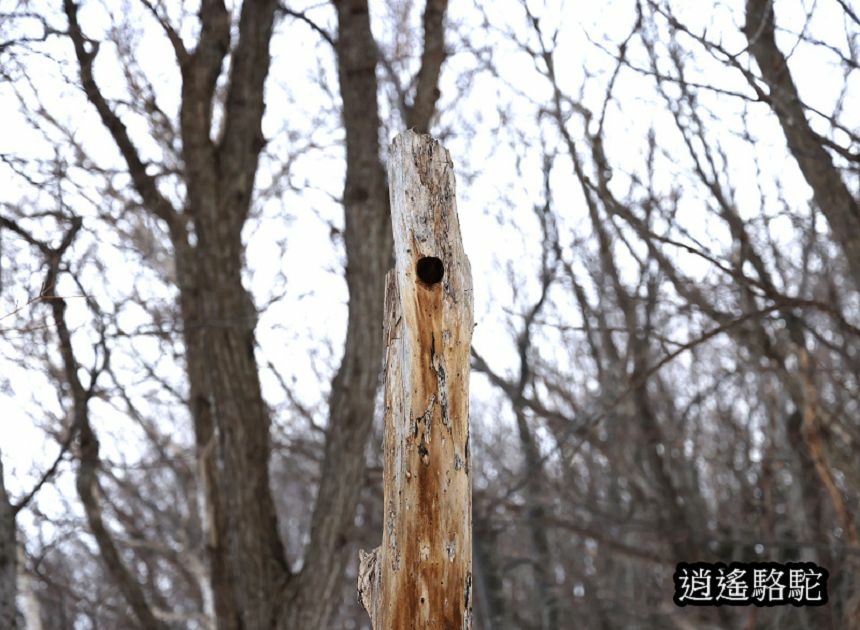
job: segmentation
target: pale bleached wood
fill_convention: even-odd
[[[370,614],[374,630],[409,628],[470,629],[472,617],[471,485],[468,420],[469,362],[473,317],[471,271],[462,245],[457,214],[452,164],[449,153],[432,137],[407,131],[396,137],[390,148],[389,176],[396,268],[387,275],[384,332],[385,344],[384,528],[382,546],[369,553],[360,553],[359,597]],[[419,273],[419,262],[426,258],[441,261],[442,278],[436,283],[439,268],[430,261],[428,274]]]

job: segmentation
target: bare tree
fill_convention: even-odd
[[[259,627],[325,627],[335,610],[352,548],[354,513],[364,484],[366,451],[373,421],[382,346],[377,330],[381,322],[384,277],[392,259],[386,177],[380,160],[376,70],[378,59],[366,1],[336,2],[337,34],[333,36],[306,14],[275,2],[245,3],[235,14],[221,1],[204,1],[196,18],[198,29],[192,44],[168,6],[143,0],[138,7],[157,25],[174,58],[181,82],[178,120],[174,121],[158,102],[158,92],[133,55],[130,41],[114,37],[131,96],[138,100],[128,113],[99,79],[98,60],[105,55],[100,41],[89,36],[83,10],[69,0],[62,7],[83,93],[118,150],[131,184],[132,195],[119,194],[136,210],[131,220],[167,234],[170,263],[162,272],[178,291],[176,329],[181,335],[188,393],[176,392],[191,414],[195,447],[191,475],[168,454],[166,463],[183,484],[188,502],[199,492],[200,507],[191,511],[190,534],[199,526],[205,583],[197,585],[199,602],[218,628]],[[346,339],[342,361],[331,385],[324,452],[310,526],[310,539],[297,572],[292,567],[283,545],[270,483],[271,415],[263,396],[255,350],[256,305],[243,283],[244,257],[243,230],[251,216],[260,156],[267,142],[261,131],[272,38],[279,13],[308,24],[333,47],[340,80],[343,127],[346,131],[346,183],[343,197],[347,287],[350,295]],[[78,490],[102,560],[139,626],[164,627],[175,613],[153,585],[132,572],[123,556],[117,530],[131,536],[136,528],[132,516],[117,504],[109,524],[98,505],[100,477],[111,474],[99,457],[99,439],[87,418],[93,396],[99,394],[95,373],[89,386],[78,381],[78,361],[72,354],[72,336],[56,299],[51,304],[64,367],[58,383],[67,394],[76,419],[72,426],[79,444]],[[426,49],[411,98],[409,122],[426,130],[434,114],[444,50],[445,3],[429,2],[424,21]],[[165,438],[120,386],[120,406],[150,434],[153,445],[163,449]],[[71,241],[55,253],[42,243],[52,281],[60,272],[59,261]],[[118,476],[114,496],[143,501]],[[146,147],[154,142],[166,159],[154,170]],[[134,134],[130,124],[142,119],[150,126],[150,138]],[[103,339],[104,363],[98,371],[109,375],[107,339]],[[192,568],[186,580],[199,582],[199,570]],[[45,25],[55,16],[32,14]],[[48,110],[35,114],[51,124]],[[79,148],[81,157],[89,151],[85,141]],[[168,179],[178,187],[165,189]]]
[[[511,131],[511,148],[523,164],[542,165],[525,187],[535,199],[534,250],[543,252],[514,295],[510,343],[516,361],[495,366],[477,345],[474,365],[512,404],[514,425],[522,441],[522,474],[495,483],[496,510],[485,527],[503,533],[491,566],[529,567],[534,581],[522,580],[520,569],[510,568],[502,582],[533,595],[518,603],[523,625],[542,627],[553,606],[544,593],[572,585],[584,604],[565,602],[560,617],[586,619],[588,627],[736,625],[756,621],[773,628],[854,625],[854,575],[856,468],[848,454],[856,444],[856,425],[846,404],[854,388],[854,368],[846,348],[857,344],[853,294],[842,279],[852,277],[849,230],[833,216],[857,205],[846,183],[854,174],[851,126],[839,120],[841,100],[832,116],[804,105],[790,81],[786,58],[764,61],[756,47],[775,40],[767,19],[746,18],[749,56],[724,49],[718,36],[682,22],[672,2],[642,2],[621,36],[586,38],[606,60],[583,73],[579,88],[557,50],[570,45],[558,14],[523,4],[520,21],[484,16],[499,37],[532,61],[549,97],[519,92],[524,107],[534,107],[540,137]],[[673,563],[685,558],[815,560],[843,577],[832,582],[833,607],[804,611],[790,621],[784,611],[691,611],[640,605],[652,585],[665,584]],[[766,164],[759,163],[751,184],[759,194],[743,191],[736,163],[742,153],[725,135],[727,129],[755,152],[765,141],[757,131],[767,118],[759,102],[773,108],[811,190],[813,208],[792,198]],[[630,161],[629,120],[652,115],[633,109],[625,82],[653,91],[659,108],[644,126],[636,159]],[[524,557],[517,541],[538,530],[558,552],[549,556],[537,545]],[[797,41],[839,56],[845,45],[826,43],[804,30]],[[511,75],[490,57],[482,60],[487,71],[512,86]],[[831,249],[815,223],[819,206],[832,231]],[[796,119],[810,115],[834,131],[828,137]],[[734,83],[713,81],[716,65],[738,73]],[[784,232],[771,229],[780,210],[792,219]],[[749,69],[748,60],[769,64],[760,78]],[[700,229],[703,224],[728,236],[727,242]],[[697,221],[687,214],[691,197],[696,199]],[[852,57],[845,56],[846,83],[852,75]],[[661,178],[666,169],[674,174],[676,184]]]
[[[33,419],[46,447],[0,491],[4,615],[14,616],[13,575],[20,573],[18,602],[35,601],[45,628],[86,627],[252,628],[361,627],[367,619],[354,600],[357,546],[374,547],[383,527],[379,376],[382,367],[385,273],[394,264],[383,147],[401,126],[441,134],[457,165],[463,237],[476,277],[472,410],[475,628],[838,628],[858,625],[858,390],[858,259],[857,12],[847,2],[717,4],[706,13],[669,0],[609,4],[611,20],[585,6],[572,14],[553,2],[523,2],[502,13],[480,4],[343,0],[330,3],[203,1],[193,15],[175,3],[138,0],[121,4],[65,1],[53,9],[19,2],[0,24],[1,100],[21,105],[7,134],[21,145],[0,154],[0,167],[15,185],[0,190],[0,300],[3,397],[25,378],[11,414]],[[830,570],[828,607],[677,608],[671,601],[675,563],[695,561],[813,561]],[[297,327],[306,298],[324,294],[334,315],[314,309],[307,328]],[[318,269],[295,254],[307,240],[330,252]]]

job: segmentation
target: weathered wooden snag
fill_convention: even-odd
[[[432,137],[407,131],[396,137],[390,148],[390,190],[395,250],[395,268],[387,275],[384,332],[386,343],[384,401],[384,527],[382,545],[369,553],[360,552],[359,596],[372,621],[373,630],[427,629],[461,630],[471,628],[472,591],[471,492],[468,411],[469,362],[473,317],[471,273],[462,245],[456,209],[453,169],[449,153]]]

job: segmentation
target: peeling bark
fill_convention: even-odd
[[[386,343],[385,375],[384,502],[384,528],[381,548],[360,557],[359,594],[375,628],[472,628],[472,596],[471,490],[468,415],[468,389],[470,346],[473,325],[471,271],[461,243],[457,217],[452,164],[447,152],[435,139],[408,131],[396,137],[391,147],[390,184],[396,268],[387,275],[384,339]]]

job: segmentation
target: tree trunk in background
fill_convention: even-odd
[[[297,628],[327,627],[349,556],[354,514],[365,475],[365,449],[372,426],[383,344],[377,331],[382,320],[385,272],[390,267],[392,242],[385,172],[380,161],[376,70],[378,58],[366,0],[335,0],[338,19],[336,50],[346,136],[345,241],[349,312],[344,357],[332,384],[324,460],[311,525],[311,537],[300,574],[291,575],[280,539],[269,480],[270,418],[262,394],[254,351],[255,307],[242,282],[243,257],[242,230],[249,215],[259,155],[265,141],[261,132],[265,81],[271,61],[269,50],[277,1],[242,3],[236,38],[231,36],[231,11],[219,0],[203,0],[199,9],[200,33],[192,51],[169,25],[162,22],[182,73],[180,124],[186,197],[180,210],[161,193],[121,120],[96,83],[92,65],[99,48],[91,48],[78,20],[76,3],[65,0],[64,7],[80,70],[81,85],[119,149],[144,208],[167,225],[173,245],[189,384],[189,403],[195,428],[198,482],[214,617],[219,630],[268,627]],[[444,58],[444,0],[429,1],[424,18],[425,48],[409,119],[418,128],[428,129],[438,95],[437,83]],[[216,86],[229,52],[231,62],[219,138],[211,138]]]
[[[184,255],[195,259],[194,271],[184,269],[181,297],[192,408],[195,419],[201,489],[207,500],[206,544],[212,569],[211,581],[219,628],[268,628],[280,610],[281,591],[289,573],[278,530],[268,474],[270,417],[263,399],[254,353],[254,320],[250,313],[251,299],[241,283],[240,256],[220,256],[201,243],[192,251],[186,250]],[[224,240],[213,240],[215,247]]]
[[[376,70],[377,48],[370,29],[370,19],[366,0],[344,0],[335,2],[338,18],[338,38],[336,48],[344,126],[346,133],[346,177],[344,193],[344,239],[346,254],[346,278],[349,295],[347,331],[343,358],[333,381],[329,401],[329,420],[318,494],[310,531],[311,538],[301,575],[291,588],[290,620],[286,628],[326,628],[336,605],[336,591],[342,587],[341,579],[349,558],[351,533],[356,506],[364,484],[366,448],[372,428],[382,355],[380,327],[382,321],[385,273],[390,265],[392,243],[385,172],[380,160]]]
[[[746,19],[745,32],[751,52],[769,89],[768,103],[781,124],[789,149],[811,189],[816,203],[826,218],[834,239],[841,248],[856,286],[860,287],[860,205],[846,185],[824,145],[823,138],[812,129],[806,117],[806,112],[788,65],[788,60],[776,44],[776,27],[772,0],[749,0],[746,5]]]
[[[362,553],[358,592],[376,630],[395,628],[444,628],[469,630],[472,619],[471,491],[468,412],[469,359],[473,324],[471,272],[462,245],[457,217],[452,163],[448,152],[433,138],[408,131],[396,137],[391,147],[390,180],[395,248],[395,269],[388,275],[385,300],[386,365],[385,369],[384,526],[382,546],[369,554]]]
[[[746,4],[746,23],[744,29],[751,53],[769,90],[767,102],[779,121],[789,149],[812,192],[815,203],[826,219],[833,239],[840,248],[855,286],[860,289],[860,203],[849,189],[825,146],[825,139],[812,128],[785,55],[776,43],[776,19],[772,0],[748,0]],[[849,545],[855,552],[858,548],[858,536],[852,513],[835,481],[836,473],[827,453],[826,435],[822,430],[816,403],[809,400],[807,394],[817,395],[811,375],[806,373],[801,376],[805,385],[801,430],[812,463],[829,497]],[[860,589],[856,585],[844,612],[844,622],[852,628],[860,624]],[[801,362],[810,360],[805,347],[800,346]],[[855,576],[860,572],[860,562],[855,559],[853,565]]]
[[[498,550],[500,542],[498,532],[494,531],[492,521],[477,511],[473,511],[474,518],[473,559],[475,614],[476,624],[480,630],[503,630],[513,627],[504,588],[504,576],[501,568]]]
[[[271,60],[269,47],[277,4],[274,0],[243,3],[239,17],[238,38],[234,41],[220,137],[211,139],[212,114],[216,83],[231,45],[231,14],[222,1],[203,0],[199,12],[201,29],[195,50],[187,51],[178,36],[172,42],[182,74],[180,125],[187,196],[181,213],[162,195],[125,128],[96,83],[92,65],[98,49],[88,50],[73,1],[65,0],[64,7],[80,70],[82,87],[123,156],[134,185],[147,210],[167,224],[174,249],[190,394],[189,399],[197,444],[199,481],[204,505],[204,523],[217,628],[270,628],[281,612],[283,589],[290,577],[280,537],[269,480],[270,418],[262,394],[254,351],[255,312],[253,302],[242,283],[243,251],[241,232],[250,211],[259,154],[265,144],[261,129],[264,106],[264,87]]]
[[[535,581],[535,589],[540,602],[540,619],[538,627],[544,630],[551,630],[558,627],[558,618],[552,562],[552,554],[546,520],[548,495],[546,487],[547,483],[541,453],[523,407],[519,401],[514,401],[514,412],[524,463],[523,482],[524,494],[525,523],[528,528],[531,540],[531,546],[536,560],[532,565]]]
[[[0,458],[0,628],[14,630],[17,626],[16,597],[16,580],[17,560],[15,516],[13,507],[10,503],[5,487],[2,460]]]

